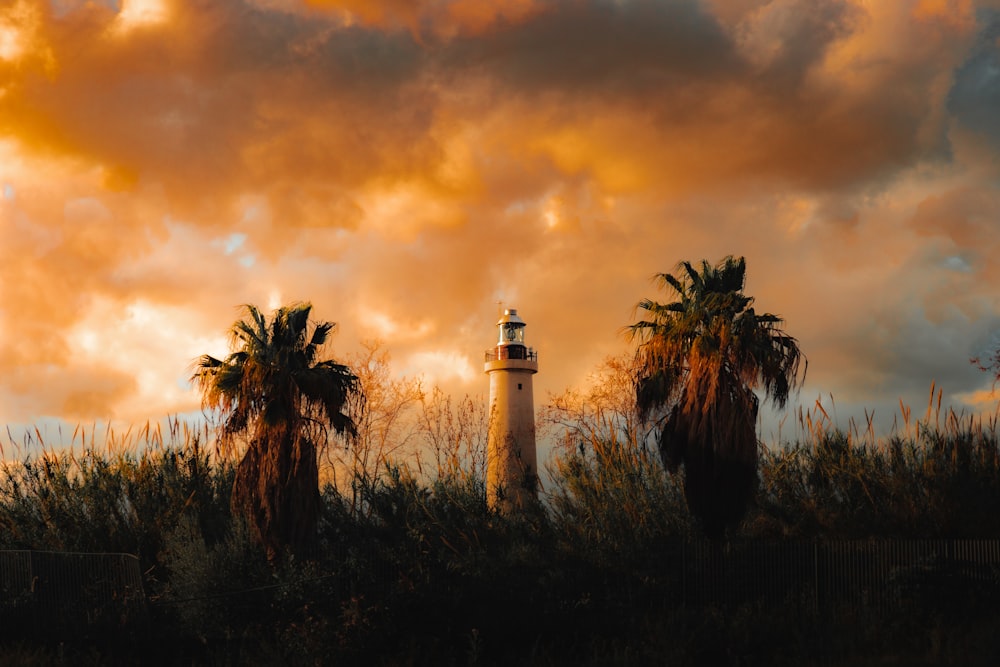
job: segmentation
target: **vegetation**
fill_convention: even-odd
[[[705,288],[712,281],[742,288],[742,264],[735,260],[699,273],[701,300],[727,302],[730,319],[690,325],[691,344],[657,339],[673,330],[669,313],[642,326],[640,354],[606,360],[586,391],[571,390],[552,398],[539,415],[539,431],[557,444],[538,504],[515,516],[493,512],[486,504],[485,475],[487,416],[481,400],[454,400],[415,381],[392,379],[388,355],[373,343],[348,367],[315,360],[331,324],[308,331],[306,306],[279,310],[269,324],[255,309],[233,329],[237,349],[225,362],[202,357],[196,376],[223,417],[221,439],[207,448],[211,434],[176,422],[103,437],[78,428],[68,443],[45,443],[37,431],[22,443],[6,442],[0,477],[0,550],[119,551],[138,555],[148,604],[110,619],[92,604],[63,609],[67,622],[52,624],[18,594],[7,571],[0,568],[0,664],[275,664],[471,665],[996,664],[1000,658],[1000,575],[994,565],[929,560],[884,576],[881,604],[873,605],[875,583],[843,605],[820,598],[819,563],[761,557],[848,539],[866,544],[883,538],[1000,539],[1000,434],[997,421],[941,412],[939,393],[919,422],[904,407],[902,427],[879,439],[870,427],[837,429],[821,406],[797,414],[796,438],[754,454],[757,492],[724,543],[700,540],[706,522],[684,476],[661,456],[662,427],[649,426],[635,410],[635,378],[641,394],[669,387],[673,401],[659,405],[664,424],[692,419],[678,405],[703,384],[681,384],[709,363],[737,385],[720,404],[734,421],[757,408],[742,392],[757,385],[773,396],[788,392],[798,379],[798,350],[770,315],[755,315],[739,289]],[[278,544],[298,545],[306,530],[268,527],[234,495],[246,492],[244,447],[256,464],[297,449],[319,460],[300,489],[316,496],[311,549],[283,550]],[[675,378],[656,377],[655,355],[680,354],[686,344],[692,354]],[[748,331],[744,347],[704,358],[700,348]],[[763,596],[757,582],[772,570],[786,583]],[[803,574],[818,581],[814,589],[796,587]],[[351,448],[336,433],[353,433]]]
[[[800,420],[809,435],[806,441],[764,450],[757,507],[751,512],[749,534],[766,536],[863,539],[868,538],[1000,538],[1000,452],[996,419],[986,422],[948,410],[944,415],[929,405],[925,420],[909,423],[909,410],[904,409],[904,430],[878,440],[871,431],[851,433],[833,429],[826,418]]]
[[[248,519],[256,538],[263,544],[272,560],[284,547],[302,553],[314,544],[319,502],[318,443],[327,442],[330,430],[337,434],[355,434],[355,424],[343,410],[349,399],[358,392],[358,380],[347,367],[330,360],[319,360],[318,356],[336,324],[322,321],[309,328],[310,303],[277,308],[269,322],[257,308],[247,304],[245,318],[237,321],[230,330],[234,351],[223,361],[205,354],[198,362],[193,378],[203,392],[205,406],[222,414],[221,444],[230,444],[234,438],[247,438],[246,450],[236,470],[232,499],[235,510]]]
[[[476,413],[428,395],[414,408],[417,426],[410,435],[412,464],[384,458],[376,475],[361,468],[340,470],[351,483],[324,486],[318,505],[317,545],[308,558],[266,557],[248,524],[230,508],[236,461],[205,450],[203,432],[187,431],[175,421],[165,436],[148,427],[126,438],[74,437],[68,449],[33,441],[45,453],[7,462],[0,477],[0,548],[117,551],[139,554],[148,598],[148,622],[130,622],[105,634],[76,635],[29,616],[0,633],[0,661],[51,664],[159,663],[172,664],[314,664],[317,658],[347,664],[847,664],[885,662],[995,664],[1000,648],[995,638],[1000,579],[989,572],[978,579],[927,568],[909,576],[906,603],[891,607],[819,608],[799,597],[765,600],[737,595],[760,571],[748,570],[722,599],[694,589],[682,545],[692,543],[695,524],[683,498],[682,483],[645,444],[640,424],[626,408],[632,360],[613,359],[599,372],[592,392],[556,395],[542,419],[565,439],[553,458],[542,504],[522,517],[505,517],[487,509],[483,476],[474,454],[486,444],[471,428]],[[800,439],[769,451],[760,459],[761,488],[741,527],[730,535],[732,554],[744,540],[916,538],[998,538],[1000,530],[1000,437],[993,422],[933,412],[882,440],[856,430],[837,431],[819,408],[799,416]]]
[[[636,353],[636,402],[641,415],[660,423],[659,446],[664,463],[673,471],[683,466],[685,495],[690,508],[710,538],[721,539],[727,526],[736,526],[742,518],[757,483],[758,441],[755,431],[759,404],[755,389],[782,408],[800,378],[800,364],[804,359],[794,338],[782,332],[780,317],[754,311],[754,299],[744,294],[746,267],[744,258],[727,257],[714,267],[704,260],[699,272],[688,261],[679,264],[680,278],[666,272],[655,276],[659,286],[680,298],[665,305],[645,298],[637,306],[649,317],[630,326],[629,333],[640,342]]]

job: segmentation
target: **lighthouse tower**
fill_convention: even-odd
[[[507,309],[498,322],[498,340],[495,346],[486,352],[485,370],[490,379],[490,412],[487,457],[487,499],[490,506],[505,511],[524,507],[536,492],[537,469],[532,378],[538,369],[536,351],[524,345],[525,323],[514,309]]]

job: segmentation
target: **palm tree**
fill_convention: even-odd
[[[336,325],[331,322],[316,323],[309,332],[310,303],[298,303],[276,309],[269,323],[259,309],[252,305],[244,306],[245,316],[233,324],[230,332],[232,353],[223,361],[206,354],[196,361],[193,378],[202,392],[204,407],[222,414],[220,440],[227,446],[236,438],[245,438],[248,448],[237,467],[232,496],[233,512],[244,515],[271,558],[287,547],[297,552],[308,547],[314,538],[319,504],[317,448],[332,433],[354,435],[354,421],[343,411],[350,395],[359,393],[358,380],[346,365],[316,358]]]
[[[707,536],[721,539],[727,526],[739,524],[757,485],[758,443],[755,429],[759,403],[756,389],[783,409],[791,392],[805,376],[804,358],[794,338],[781,331],[782,319],[772,314],[758,314],[752,307],[754,299],[743,294],[746,266],[744,258],[727,257],[714,267],[704,260],[699,272],[687,261],[678,265],[679,278],[664,272],[654,277],[659,287],[677,295],[680,299],[664,305],[645,298],[636,306],[648,315],[628,328],[629,339],[637,341],[636,401],[641,416],[660,425],[659,446],[663,463],[675,472],[683,464],[685,476],[685,494],[691,513],[699,519]]]

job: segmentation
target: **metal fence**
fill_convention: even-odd
[[[681,597],[686,604],[741,604],[750,602],[781,603],[791,600],[803,601],[818,610],[846,606],[886,609],[915,601],[958,600],[971,595],[1000,592],[1000,540],[872,540],[864,541],[753,541],[714,544],[706,542],[688,542],[682,545]]]
[[[672,571],[670,588],[677,584],[678,601],[688,606],[799,603],[801,607],[821,612],[846,607],[889,610],[914,602],[926,605],[963,604],[974,598],[1000,600],[1000,540],[899,540],[831,541],[750,540],[722,543],[689,540],[673,544],[662,565]],[[48,639],[81,639],[143,628],[147,622],[147,606],[138,559],[130,554],[97,554],[27,551],[0,551],[0,638],[43,636]],[[388,591],[399,580],[388,566],[374,575]],[[327,581],[325,586],[337,589],[337,581]]]
[[[141,626],[146,620],[146,601],[138,558],[130,554],[104,554],[28,551],[0,551],[0,633],[7,637],[42,635],[47,638],[77,639],[117,629],[129,629]]]

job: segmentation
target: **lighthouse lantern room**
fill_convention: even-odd
[[[498,346],[520,345],[524,345],[524,333],[526,324],[517,314],[517,310],[511,309],[506,311],[498,322],[499,335]]]

